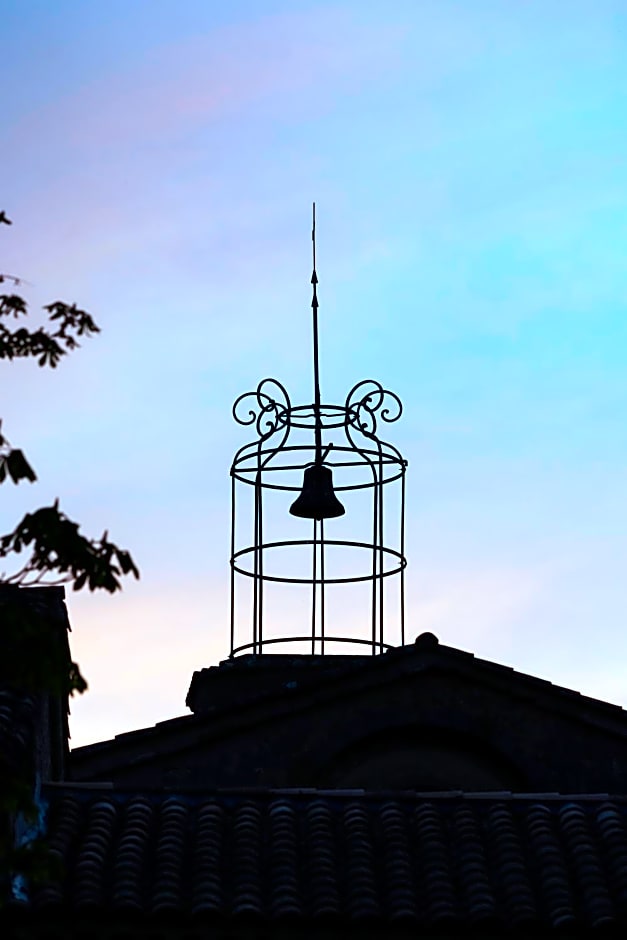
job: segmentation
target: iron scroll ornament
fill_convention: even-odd
[[[380,412],[380,419],[387,423],[393,423],[401,417],[403,409],[401,399],[393,392],[386,389],[376,380],[368,379],[358,382],[348,393],[345,404],[346,418],[347,423],[371,439],[377,439],[377,413]],[[383,407],[389,399],[390,405]]]
[[[244,393],[237,398],[233,405],[232,412],[236,422],[245,426],[254,424],[260,441],[265,441],[277,431],[289,426],[292,407],[288,393],[284,386],[278,380],[271,378],[266,378],[260,381],[255,391]],[[270,386],[275,386],[283,400],[279,401],[265,390]],[[249,403],[249,411],[245,411],[244,401]],[[243,407],[246,417],[237,412]]]
[[[254,391],[244,393],[235,400],[232,410],[233,416],[237,423],[244,426],[254,425],[260,442],[264,441],[280,430],[306,426],[299,421],[300,413],[310,409],[306,405],[293,410],[287,389],[277,380],[272,378],[264,378]],[[384,388],[377,380],[368,379],[358,382],[348,393],[344,406],[327,406],[331,413],[327,416],[333,420],[333,426],[350,426],[372,440],[377,440],[377,416],[386,423],[396,422],[402,416],[403,408],[400,398],[393,392]],[[271,395],[268,390],[273,385],[278,392]],[[344,412],[344,421],[338,420],[340,412]]]

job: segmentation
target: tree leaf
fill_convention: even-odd
[[[37,478],[35,473],[20,449],[14,449],[9,452],[5,459],[6,468],[13,482],[17,484],[22,479],[26,479],[31,482],[35,482]]]

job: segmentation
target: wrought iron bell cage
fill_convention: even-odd
[[[231,656],[284,651],[284,645],[293,644],[288,649],[323,655],[345,644],[358,644],[376,654],[404,641],[405,535],[405,480],[407,463],[395,446],[379,438],[379,422],[392,423],[400,418],[403,406],[398,396],[372,379],[355,384],[341,406],[321,403],[318,358],[318,314],[314,206],[312,283],[314,395],[312,404],[292,405],[287,390],[278,380],[266,378],[252,391],[239,396],[232,409],[237,423],[255,427],[256,439],[239,448],[231,467]],[[308,626],[294,630],[267,621],[268,592],[287,587],[299,597],[291,616],[306,619]],[[329,629],[329,595],[349,585],[362,596],[338,608],[343,630]],[[389,617],[395,620],[394,643],[389,643]],[[349,624],[352,611],[361,612],[358,623]],[[283,567],[275,567],[280,557]]]

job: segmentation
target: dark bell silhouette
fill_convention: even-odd
[[[331,469],[321,464],[315,464],[305,469],[303,486],[300,494],[290,507],[290,513],[295,516],[319,521],[344,515],[345,509],[335,495],[333,487],[332,473]]]

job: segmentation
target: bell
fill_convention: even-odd
[[[300,494],[290,507],[290,513],[295,516],[310,519],[320,520],[342,516],[346,511],[334,493],[331,469],[321,464],[315,464],[305,468],[303,486]]]

